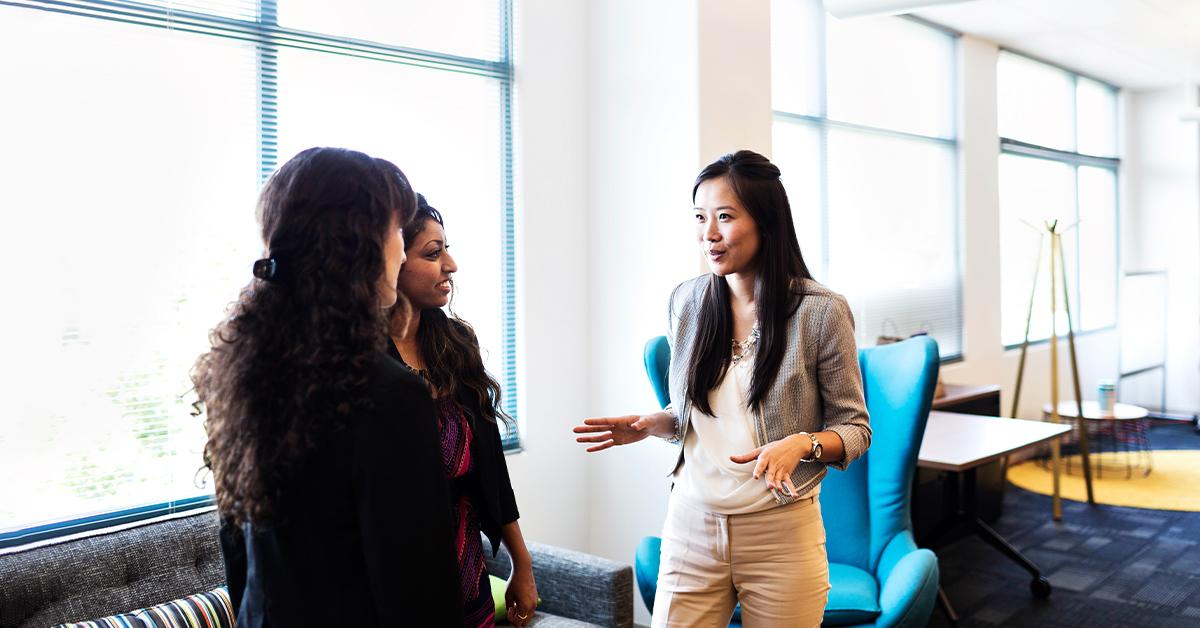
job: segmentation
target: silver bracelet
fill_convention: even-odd
[[[801,464],[802,463],[818,462],[823,452],[822,444],[813,433],[806,432],[798,432],[797,435],[805,436],[811,440],[812,447],[809,454],[805,457],[800,459]]]
[[[667,410],[673,419],[673,435],[669,438],[664,439],[667,443],[678,444],[682,441],[679,433],[680,423],[678,416],[672,411]]]

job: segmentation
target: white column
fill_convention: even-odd
[[[673,286],[704,271],[694,239],[691,186],[699,169],[724,153],[746,147],[769,155],[771,133],[769,0],[666,2],[608,0],[589,4],[589,222],[588,325],[590,373],[587,417],[651,412],[659,409],[642,366],[642,348],[650,337],[667,333],[667,299]],[[641,537],[660,534],[669,488],[668,473],[678,449],[657,441],[609,450],[589,458],[589,480],[585,489],[590,507],[590,550],[602,556],[631,563]],[[650,617],[635,593],[635,621],[648,625]],[[574,447],[569,434],[563,434],[563,447]]]
[[[734,2],[723,0],[697,0],[697,15],[699,103],[699,167],[706,165],[721,155],[741,149],[749,149],[770,156],[772,119],[771,82],[770,0],[749,0]]]

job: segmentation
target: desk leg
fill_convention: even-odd
[[[976,484],[975,469],[970,469],[963,473],[966,486],[966,495],[968,509],[966,516],[976,535],[1028,571],[1033,577],[1031,583],[1031,591],[1035,597],[1044,598],[1050,596],[1051,588],[1049,581],[1042,576],[1038,567],[998,533],[979,518],[976,511]]]
[[[1051,443],[1052,471],[1052,482],[1053,486],[1052,499],[1052,516],[1054,521],[1062,521],[1062,508],[1060,488],[1061,480],[1061,445],[1060,438],[1056,437]]]
[[[943,612],[945,614],[950,625],[956,627],[958,623],[959,618],[943,588],[939,585],[938,592],[938,606]]]

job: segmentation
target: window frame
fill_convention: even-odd
[[[1000,154],[1047,160],[1071,167],[1073,178],[1074,217],[1077,221],[1080,213],[1079,170],[1081,166],[1105,169],[1114,174],[1114,256],[1117,272],[1113,278],[1114,292],[1113,316],[1110,324],[1090,329],[1082,329],[1082,305],[1078,288],[1082,283],[1079,229],[1072,229],[1075,242],[1074,302],[1071,308],[1073,334],[1078,337],[1111,331],[1120,325],[1121,234],[1120,226],[1121,204],[1120,87],[1109,82],[1050,61],[1006,47],[1000,47],[999,55],[1009,54],[1025,60],[1054,68],[1067,74],[1071,79],[1073,98],[1072,106],[1073,140],[1075,151],[1063,150],[1005,137],[997,131]],[[1110,157],[1087,154],[1078,152],[1079,137],[1078,120],[1078,83],[1080,78],[1095,82],[1108,89],[1114,98],[1113,135],[1116,156]],[[1050,336],[1028,340],[1028,346],[1049,344]],[[1006,343],[1001,339],[1004,351],[1019,349],[1026,342]],[[1000,88],[997,84],[997,95]]]
[[[493,60],[458,56],[426,50],[288,28],[278,24],[278,0],[256,0],[257,11],[253,20],[123,0],[62,2],[18,0],[4,3],[16,10],[35,10],[86,19],[95,19],[247,42],[255,45],[257,86],[258,172],[260,184],[265,182],[279,165],[277,101],[278,88],[277,55],[282,47],[480,76],[499,81],[500,168],[502,213],[500,233],[501,261],[501,323],[500,372],[495,373],[501,385],[504,411],[513,419],[510,429],[502,426],[502,447],[507,454],[522,451],[518,411],[516,296],[513,117],[514,113],[513,0],[497,0],[501,58]],[[73,535],[171,514],[212,507],[215,502],[210,494],[75,516],[61,521],[41,522],[0,534],[0,550],[69,535]]]
[[[773,109],[773,122],[804,125],[817,132],[820,191],[819,198],[821,254],[819,267],[822,274],[826,273],[830,265],[828,151],[830,130],[839,130],[935,144],[951,148],[954,152],[955,163],[961,168],[961,156],[960,131],[958,122],[961,105],[958,95],[960,61],[958,52],[962,33],[914,15],[899,15],[890,17],[911,22],[937,31],[953,40],[954,53],[951,59],[950,115],[952,132],[949,137],[933,136],[830,119],[828,109],[828,63],[827,22],[832,17],[822,11],[815,33],[816,61],[817,115],[801,114]],[[958,332],[959,352],[940,356],[940,364],[948,364],[964,360],[965,318],[962,229],[962,179],[956,171],[953,177],[954,255],[957,280],[957,297],[960,307]]]

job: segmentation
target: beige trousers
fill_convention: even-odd
[[[820,625],[829,590],[828,563],[819,501],[814,497],[756,513],[737,515],[714,514],[671,494],[662,537],[660,567],[652,623],[652,627],[727,627],[736,603],[740,602],[743,625],[747,628],[772,627],[801,628]]]

